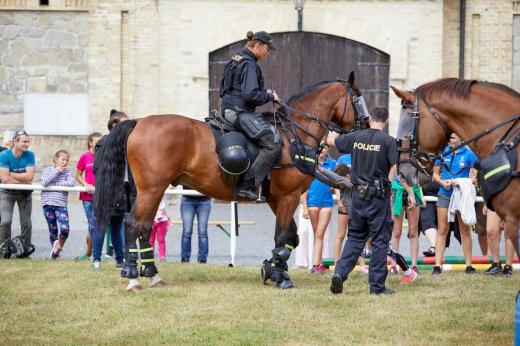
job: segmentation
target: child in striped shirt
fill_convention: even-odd
[[[42,191],[41,196],[41,202],[43,209],[44,215],[48,224],[50,240],[52,246],[51,259],[55,259],[59,258],[61,250],[69,234],[69,220],[67,206],[68,192],[50,191]],[[54,166],[45,168],[42,174],[42,184],[44,187],[51,186],[74,186],[74,178],[71,171],[67,166],[69,161],[69,153],[64,150],[58,150],[54,156]],[[60,226],[60,231],[58,239],[58,223]]]

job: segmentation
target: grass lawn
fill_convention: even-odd
[[[433,345],[445,344],[468,345],[511,345],[513,338],[514,297],[520,286],[520,276],[517,272],[512,278],[477,276],[468,276],[462,273],[445,273],[440,277],[431,277],[429,272],[421,272],[417,282],[408,286],[399,286],[397,276],[388,276],[387,285],[398,290],[394,296],[369,296],[366,274],[353,273],[346,283],[343,294],[334,297],[329,291],[330,275],[314,276],[303,270],[290,271],[296,288],[284,291],[260,283],[259,267],[234,267],[211,265],[159,263],[160,276],[170,285],[163,288],[148,288],[138,293],[127,293],[125,289],[127,281],[120,278],[112,262],[105,261],[102,272],[93,272],[87,262],[36,260],[0,260],[0,344],[7,345],[72,344],[169,345],[212,344],[235,345],[329,345],[352,344]]]

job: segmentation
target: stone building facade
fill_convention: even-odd
[[[297,16],[293,0],[51,0],[43,7],[38,0],[0,0],[0,130],[23,127],[23,94],[30,92],[55,93],[86,93],[89,97],[91,130],[105,132],[109,109],[121,109],[134,117],[163,113],[177,113],[200,119],[208,114],[208,56],[210,52],[243,38],[248,30],[278,32],[297,30]],[[459,76],[459,50],[460,0],[304,0],[303,30],[333,34],[362,42],[391,54],[390,84],[404,88],[412,88],[439,77]],[[502,83],[520,89],[520,0],[466,0],[464,78],[478,78]],[[35,136],[32,146],[37,154],[39,167],[49,163],[52,152],[60,148],[69,148],[75,161],[85,146],[85,137],[49,136]],[[398,99],[390,94],[391,133],[395,125],[399,104]]]

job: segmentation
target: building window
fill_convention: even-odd
[[[49,0],[41,0],[39,1],[40,5],[41,6],[48,6],[49,4]]]

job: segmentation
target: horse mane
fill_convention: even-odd
[[[329,80],[327,81],[323,81],[305,86],[299,93],[294,95],[290,97],[286,103],[288,104],[286,105],[291,105],[293,104],[308,94],[325,86],[332,83],[337,82],[339,81],[337,80]],[[276,112],[280,112],[282,115],[287,116],[287,110],[283,107],[279,107]]]
[[[288,99],[287,104],[290,105],[296,102],[300,99],[306,95],[311,92],[319,89],[331,83],[338,82],[337,80],[330,80],[326,81],[323,81],[305,86],[298,94],[294,95]]]
[[[474,85],[480,85],[489,87],[500,90],[509,94],[514,97],[520,97],[520,94],[507,86],[501,84],[483,81],[454,78],[444,78],[421,85],[416,89],[416,93],[418,93],[424,97],[435,97],[433,96],[441,97],[466,99],[469,97],[471,90]]]

